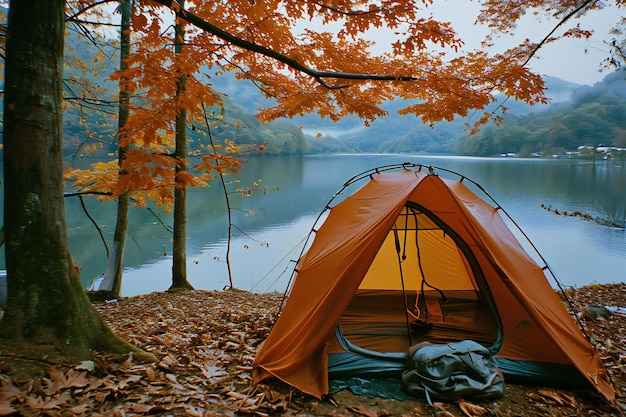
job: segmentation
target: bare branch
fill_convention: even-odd
[[[95,220],[91,215],[88,210],[86,206],[82,195],[79,195],[79,199],[81,204],[81,206],[85,214],[91,222],[96,228],[103,243],[108,258],[110,256],[110,252],[103,232]]]
[[[101,0],[93,3],[69,16],[66,16],[66,21],[75,21],[79,15],[86,13],[89,10],[97,7],[103,5],[111,3],[118,3],[118,0]]]
[[[526,66],[529,62],[543,46],[551,37],[555,33],[557,29],[563,25],[568,21],[574,16],[598,0],[587,0],[575,9],[563,17],[543,39],[538,43],[535,46],[531,51],[529,55],[522,65],[522,66]]]

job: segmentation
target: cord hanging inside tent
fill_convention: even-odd
[[[405,212],[404,239],[403,246],[402,261],[406,260],[407,256],[406,255],[407,242],[408,228],[408,218],[409,216],[408,207],[405,208]]]
[[[411,209],[411,212],[414,218],[415,224],[415,243],[417,255],[417,259],[418,265],[422,280],[421,281],[420,295],[416,298],[416,308],[418,308],[419,298],[421,297],[425,297],[424,291],[424,287],[427,286],[438,292],[441,296],[443,301],[447,301],[446,297],[442,290],[434,286],[427,281],[423,267],[419,242],[419,222],[418,217],[419,211],[418,213],[415,209]],[[428,309],[426,303],[424,299],[424,309],[426,317],[424,318],[427,319],[428,317]]]
[[[402,264],[402,259],[400,242],[397,228],[393,228],[395,243],[395,245],[397,256],[400,276],[402,292],[404,304],[406,325],[407,329],[407,333],[409,345],[410,348],[413,344],[412,342],[411,329],[411,323],[409,317],[408,303],[406,298],[406,294],[404,278]]]

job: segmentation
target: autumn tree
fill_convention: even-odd
[[[154,359],[153,355],[144,352],[117,338],[103,322],[84,292],[79,277],[79,271],[69,253],[64,215],[62,164],[62,92],[65,13],[64,0],[52,0],[47,2],[15,1],[10,3],[6,48],[4,111],[4,135],[5,223],[8,291],[8,304],[0,325],[0,333],[4,346],[16,346],[20,354],[28,351],[22,346],[39,347],[52,359],[56,354],[72,360],[89,358],[93,349],[116,352],[133,352],[145,359]]]
[[[173,34],[165,27],[161,29],[159,12],[149,5],[139,7],[139,11],[132,13],[132,28],[125,32],[131,41],[132,49],[115,76],[125,87],[127,116],[120,130],[120,146],[117,169],[112,161],[94,164],[93,170],[76,170],[72,173],[75,184],[85,191],[104,193],[118,200],[118,207],[123,207],[123,198],[132,197],[138,206],[145,206],[150,200],[169,211],[173,208],[172,269],[172,289],[192,289],[186,273],[186,187],[203,185],[213,172],[231,172],[233,154],[217,160],[211,156],[209,164],[203,163],[197,168],[198,176],[188,171],[187,131],[194,121],[202,123],[201,106],[221,104],[220,96],[210,86],[198,80],[200,69],[204,64],[197,54],[197,49],[190,54],[184,48],[184,20],[175,21]],[[114,245],[114,254],[111,258],[99,290],[112,290],[109,297],[118,296],[122,278],[121,254],[124,244],[120,224],[126,224],[127,213],[119,209]]]
[[[168,51],[172,44],[177,43],[173,51],[177,56],[182,50],[183,40],[180,27],[176,26],[174,36],[167,36],[169,32],[157,33],[142,25],[146,16],[141,13],[131,13],[129,1],[123,1],[119,9],[122,15],[122,33],[120,67],[114,77],[120,83],[120,106],[118,138],[119,145],[116,159],[94,163],[92,170],[77,169],[70,172],[75,186],[87,193],[91,192],[103,195],[102,199],[117,199],[118,212],[112,252],[103,278],[98,289],[97,297],[115,298],[121,295],[123,266],[122,260],[128,226],[129,201],[132,197],[136,206],[145,207],[151,201],[168,211],[174,206],[173,245],[173,273],[172,288],[192,289],[186,278],[186,229],[185,186],[204,185],[200,178],[187,174],[186,135],[187,124],[185,103],[185,75],[180,75],[179,68],[185,68],[178,62],[186,62]],[[89,9],[89,3],[79,0],[73,2],[78,8]],[[166,75],[158,74],[169,68]],[[177,101],[184,103],[178,107]]]
[[[129,125],[143,129],[130,141],[141,138],[143,147],[159,146],[163,150],[138,151],[127,160],[126,169],[138,174],[121,180],[113,188],[114,195],[131,190],[169,188],[175,197],[174,222],[173,253],[173,287],[187,288],[184,257],[184,189],[195,181],[186,170],[188,164],[183,146],[186,126],[197,120],[199,104],[214,96],[205,70],[236,71],[238,77],[251,80],[268,96],[278,103],[262,110],[259,115],[264,121],[313,111],[334,120],[355,113],[367,123],[387,113],[381,106],[384,101],[400,97],[410,103],[400,113],[413,113],[429,124],[475,113],[476,126],[500,115],[489,107],[495,103],[496,92],[530,103],[545,102],[541,77],[529,70],[528,63],[542,46],[565,36],[588,37],[590,32],[570,22],[586,12],[603,6],[593,1],[548,2],[544,0],[527,3],[491,0],[482,2],[478,22],[492,27],[493,31],[479,51],[467,50],[452,26],[430,15],[428,2],[398,1],[377,3],[342,1],[326,3],[311,1],[288,4],[281,1],[254,2],[232,1],[228,3],[160,0],[142,2],[132,21],[138,47],[134,55],[134,68],[119,73],[133,79],[145,110],[132,116]],[[490,52],[496,33],[514,33],[521,18],[529,12],[555,17],[554,30],[534,41],[526,40],[506,51]],[[376,55],[371,52],[374,42],[362,39],[368,32],[383,27],[396,33],[396,39],[384,53]],[[174,41],[167,34],[171,24],[158,4],[169,7],[176,18]],[[322,28],[324,24],[334,25],[334,32],[297,29],[307,20]],[[182,21],[188,21],[196,28],[184,43],[180,41]],[[172,136],[176,138],[174,158],[163,158],[165,151]],[[153,178],[140,177],[147,174],[163,178],[158,184],[152,184]],[[157,195],[171,205],[171,198],[163,191]],[[168,171],[173,183],[167,186]],[[170,53],[173,42],[176,57]]]
[[[98,181],[106,183],[112,174],[103,172],[103,166],[109,167],[116,165],[119,171],[127,150],[126,141],[122,138],[129,111],[129,97],[124,78],[119,79],[118,86],[107,78],[118,66],[125,68],[129,53],[131,0],[121,0],[113,15],[97,7],[99,3],[91,4],[77,0],[66,3],[66,14],[67,30],[66,35],[64,87],[64,127],[70,127],[69,132],[64,132],[64,154],[69,167],[65,174],[66,181],[72,178],[74,163],[85,157],[91,160],[100,160],[97,171]],[[89,292],[91,299],[110,299],[119,298],[121,294],[122,261],[129,219],[130,195],[122,192],[117,198],[117,214],[111,249],[108,244],[104,232],[82,203],[86,215],[97,229],[105,246],[108,261],[97,293]],[[81,176],[80,184],[70,196],[82,199],[93,198],[107,199],[111,192],[111,188],[94,186],[95,182]],[[114,39],[115,29],[119,28],[119,43]],[[92,275],[90,289],[98,282]],[[103,158],[108,158],[110,164],[106,164]],[[121,24],[116,22],[119,13]],[[125,174],[121,170],[116,176]]]
[[[478,124],[498,115],[489,110],[498,92],[529,103],[544,102],[542,78],[530,70],[527,64],[542,46],[563,36],[588,36],[590,32],[569,23],[586,12],[606,6],[604,2],[571,0],[557,2],[546,0],[521,1],[487,0],[475,3],[482,10],[478,21],[501,33],[515,33],[517,24],[525,13],[545,13],[558,19],[555,28],[566,27],[564,33],[550,33],[536,41],[522,41],[518,46],[502,51],[491,51],[491,37],[480,50],[466,50],[451,24],[440,21],[430,11],[431,2],[406,0],[360,1],[339,0],[267,1],[234,0],[226,2],[188,1],[183,4],[170,0],[142,0],[131,18],[133,30],[140,38],[124,72],[133,103],[123,139],[129,147],[121,167],[116,160],[100,166],[114,196],[127,192],[167,204],[173,197],[174,178],[181,189],[198,184],[200,180],[183,171],[175,172],[178,161],[171,153],[177,117],[184,108],[189,122],[200,113],[199,103],[213,104],[220,98],[206,86],[211,82],[200,70],[235,71],[238,77],[252,81],[276,103],[260,111],[259,117],[266,120],[312,112],[334,120],[355,113],[367,123],[387,113],[380,105],[393,98],[407,99],[408,105],[399,112],[415,114],[427,125],[479,111]],[[9,303],[1,323],[4,340],[45,341],[73,358],[86,356],[90,348],[119,351],[132,349],[113,338],[88,304],[67,246],[63,208],[63,182],[61,172],[61,89],[64,16],[62,0],[38,1],[11,2],[7,46],[5,113],[5,216]],[[171,26],[164,18],[163,6],[197,29],[186,31],[184,59],[174,59],[171,40],[162,36]],[[373,50],[374,42],[365,39],[369,31],[383,28],[397,36],[380,54]],[[184,91],[179,90],[180,75],[186,76]]]
[[[428,3],[403,1],[367,4],[343,1],[326,4],[313,1],[294,4],[277,1],[261,2],[236,1],[225,4],[198,2],[181,13],[181,4],[171,1],[155,1],[179,12],[180,16],[203,30],[190,43],[204,50],[210,65],[218,65],[225,70],[238,70],[238,77],[253,80],[270,97],[276,100],[277,104],[261,111],[260,117],[266,120],[314,111],[335,120],[348,114],[357,114],[367,122],[387,113],[379,106],[386,100],[398,97],[414,101],[401,112],[418,114],[426,124],[451,119],[457,115],[466,116],[469,111],[483,109],[494,100],[493,93],[498,91],[532,103],[542,100],[542,79],[523,66],[529,55],[529,44],[494,55],[481,51],[472,51],[450,59],[443,51],[447,49],[456,52],[463,44],[449,24],[440,22],[428,14]],[[369,51],[373,44],[360,37],[370,30],[382,26],[399,33],[399,39],[384,53],[375,56]],[[292,30],[305,20],[340,24],[337,33],[321,32],[305,29],[298,35]]]

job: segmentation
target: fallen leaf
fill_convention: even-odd
[[[439,410],[446,411],[448,407],[449,409],[449,404],[448,404],[441,402],[433,402],[432,406],[437,409]]]
[[[528,392],[527,394],[526,392],[526,397],[534,401],[543,401],[543,399],[540,395],[535,392]]]
[[[139,375],[132,375],[127,378],[119,382],[117,385],[120,390],[124,390],[127,389],[142,379],[143,378]]]
[[[346,409],[360,415],[368,417],[378,417],[378,412],[371,408],[366,407],[362,405],[358,405],[356,406],[350,406],[346,407]]]
[[[125,410],[138,413],[145,413],[143,414],[149,413],[153,410],[154,406],[153,405],[139,404],[135,404],[125,404]]]
[[[68,410],[71,415],[75,415],[75,416],[87,413],[92,411],[93,409],[93,404],[89,403],[83,403],[69,408]]]
[[[266,400],[271,403],[275,403],[287,400],[291,394],[287,393],[282,393],[275,390],[267,386],[262,386],[261,389],[264,395]]]
[[[574,396],[563,392],[559,393],[564,400],[564,401],[573,407],[577,407],[579,405],[578,404]]]
[[[458,404],[462,412],[468,417],[477,417],[491,412],[490,410],[481,406],[474,404],[461,400]]]
[[[165,373],[165,378],[169,381],[174,384],[178,384],[178,382],[175,374],[167,373],[166,375]]]
[[[65,375],[65,379],[63,388],[79,388],[83,387],[88,386],[90,381],[87,377],[87,372],[84,371],[80,372],[73,369],[69,369]]]
[[[8,401],[10,403],[13,399],[18,398],[22,394],[22,390],[21,390],[10,382],[10,380],[5,379],[0,376],[0,405]]]
[[[553,401],[561,405],[566,405],[574,407],[577,405],[576,400],[561,391],[557,391],[545,389],[538,390],[539,395],[545,398]]]
[[[4,399],[6,400],[0,400],[0,416],[7,416],[15,414],[17,411],[11,404],[8,400]]]
[[[94,370],[88,372],[88,363],[73,367],[58,366],[44,377],[15,382],[7,375],[0,375],[0,417],[11,415],[102,415],[125,417],[131,415],[183,415],[209,417],[215,415],[248,413],[252,417],[287,415],[376,416],[389,415],[380,404],[364,403],[359,413],[347,409],[329,396],[324,409],[316,402],[281,384],[250,384],[251,368],[258,345],[266,338],[277,316],[283,294],[254,294],[232,291],[206,291],[201,290],[181,293],[154,293],[120,300],[116,303],[95,303],[96,307],[112,330],[121,337],[158,356],[162,362],[147,364],[132,362],[130,355],[97,355],[93,358]],[[534,410],[526,407],[543,407],[549,403],[552,416],[573,415],[583,410],[600,415],[613,415],[603,406],[588,402],[568,391],[547,389],[540,394],[537,389],[521,386],[523,398],[508,409],[501,407],[504,415],[527,415]],[[587,329],[598,341],[597,348],[618,386],[624,385],[626,370],[626,337],[623,332],[625,315],[615,312],[598,327],[595,322],[586,323]],[[626,305],[626,284],[594,286],[594,290],[583,293],[577,288],[572,299],[584,305]],[[394,415],[435,415],[439,417],[468,416],[453,404],[437,402],[432,409],[426,403],[397,405]],[[227,341],[239,346],[239,350],[224,351]],[[45,391],[54,392],[54,396],[47,396]],[[130,411],[131,404],[136,411]]]

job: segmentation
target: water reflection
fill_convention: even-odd
[[[565,285],[582,285],[594,282],[614,282],[623,280],[626,269],[626,232],[573,217],[559,216],[542,208],[542,204],[563,211],[578,211],[604,217],[621,213],[626,209],[626,171],[624,161],[614,160],[592,162],[576,160],[501,159],[394,155],[332,155],[297,158],[262,158],[248,160],[240,176],[228,178],[236,227],[231,256],[235,287],[256,291],[283,290],[299,252],[299,245],[312,226],[317,215],[343,183],[360,172],[382,165],[409,162],[439,166],[462,174],[482,185],[502,206],[524,230]],[[218,183],[208,188],[188,190],[188,272],[190,282],[198,289],[220,289],[229,284],[225,261],[227,230],[225,202]],[[146,210],[132,209],[130,216],[129,237],[127,241],[123,295],[130,295],[163,290],[169,287],[171,272],[171,234],[161,223],[171,224],[171,215],[158,210],[158,218]],[[103,272],[106,264],[106,252],[96,229],[84,213],[78,199],[66,199],[67,222],[72,253],[81,268],[85,287]],[[115,222],[115,204],[90,197],[84,200],[90,213],[102,230],[108,242],[112,240]],[[252,191],[239,194],[234,191],[238,188]],[[5,263],[2,252],[1,267]]]
[[[313,216],[303,216],[295,221],[262,229],[254,233],[254,240],[240,234],[231,242],[231,266],[235,287],[256,292],[282,291],[286,289],[295,261],[299,255],[306,236],[315,220]],[[225,259],[226,242],[222,240],[188,252],[188,279],[196,289],[222,289],[230,285]],[[171,259],[167,257],[139,267],[126,269],[124,273],[123,295],[131,295],[145,293],[149,278],[150,291],[166,290],[171,283]]]

